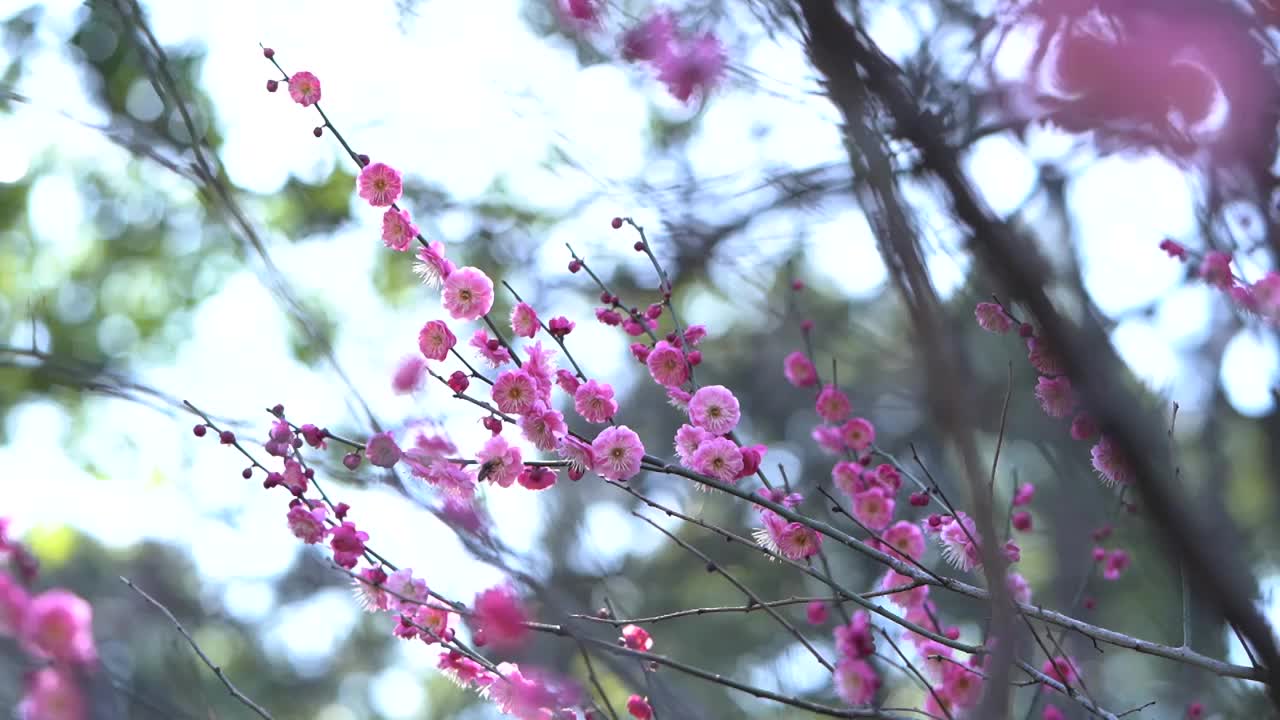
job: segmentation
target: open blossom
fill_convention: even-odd
[[[473,604],[473,613],[471,620],[478,634],[482,634],[485,644],[501,649],[512,648],[522,645],[528,636],[530,631],[525,624],[528,620],[528,615],[521,604],[514,588],[508,585],[502,585],[484,591],[477,595]]]
[[[635,27],[625,32],[622,38],[622,56],[629,61],[650,61],[666,54],[676,38],[676,27],[674,18],[670,10],[664,8],[659,10]]]
[[[856,453],[864,453],[875,441],[875,429],[873,424],[865,418],[855,417],[844,423],[841,427],[841,434],[845,445]]]
[[[832,454],[843,454],[845,448],[842,434],[838,426],[826,425],[818,425],[812,430],[811,435],[814,440],[822,450]]]
[[[936,689],[937,695],[953,710],[969,708],[975,705],[981,697],[982,691],[982,676],[974,669],[962,664],[952,663],[947,663],[942,669],[942,682],[941,687]]]
[[[660,340],[646,356],[646,365],[654,381],[663,386],[679,386],[687,380],[689,375],[689,369],[683,352],[678,348],[666,340]]]
[[[469,687],[473,685],[483,688],[491,684],[496,678],[481,665],[467,657],[457,650],[450,650],[441,654],[438,660],[437,667],[447,677],[462,687]]]
[[[382,240],[387,247],[400,252],[407,251],[411,243],[419,233],[418,227],[412,223],[411,215],[407,210],[392,208],[388,208],[384,214],[382,224]]]
[[[943,516],[939,525],[935,527],[930,523],[926,524],[927,529],[937,533],[939,543],[945,559],[960,570],[969,570],[980,564],[980,555],[976,543],[979,539],[975,522],[962,511],[956,513],[955,517]]]
[[[989,302],[977,303],[975,310],[975,316],[980,327],[989,332],[1001,334],[1009,332],[1013,326],[1013,321],[998,304]]]
[[[418,248],[416,260],[413,267],[414,272],[422,279],[423,283],[430,287],[438,287],[454,271],[455,267],[453,263],[445,257],[443,244],[438,241],[433,241],[426,245]]]
[[[551,392],[556,374],[555,362],[556,352],[552,349],[543,347],[541,341],[525,346],[524,350],[527,357],[522,369],[535,381],[540,399],[548,404],[551,400]]]
[[[88,602],[76,594],[64,589],[51,589],[32,597],[26,608],[18,635],[23,648],[35,657],[66,663],[91,664],[97,661],[97,651],[92,632],[93,609]]]
[[[835,683],[837,694],[843,701],[851,705],[865,705],[870,703],[879,687],[880,681],[873,668],[864,660],[844,657],[837,663],[835,673]]]
[[[678,44],[655,59],[659,72],[659,78],[675,98],[686,103],[696,94],[707,95],[723,73],[726,63],[723,47],[714,34],[708,32],[690,41]]]
[[[551,451],[556,449],[560,438],[564,436],[568,430],[562,414],[546,405],[543,401],[539,400],[523,413],[518,422],[524,437],[541,451]]]
[[[313,73],[302,71],[291,76],[288,82],[288,90],[293,101],[305,107],[317,103],[321,98],[321,83]]]
[[[869,613],[863,609],[855,612],[848,624],[837,626],[833,631],[836,647],[842,657],[857,659],[872,656],[875,652],[875,645]]]
[[[353,590],[359,604],[364,611],[372,613],[392,609],[391,596],[387,591],[386,585],[388,577],[381,564],[362,568],[352,580]]]
[[[1006,578],[1006,584],[1011,598],[1016,602],[1026,604],[1030,603],[1032,595],[1030,586],[1026,579],[1020,573],[1010,572]]]
[[[888,596],[891,601],[899,606],[909,610],[922,608],[929,596],[929,587],[925,585],[917,585],[908,590],[901,590]],[[916,584],[912,578],[898,573],[890,569],[881,580],[880,589],[884,591],[907,587]],[[912,621],[927,627],[931,624],[931,621],[923,623],[913,620]],[[908,619],[912,619],[909,614]]]
[[[701,443],[691,458],[693,467],[697,471],[726,483],[734,483],[738,478],[743,466],[741,453],[736,444],[726,438],[712,437]]]
[[[863,477],[863,466],[857,462],[849,461],[841,461],[836,463],[831,472],[833,483],[851,499],[858,493],[867,489],[867,484]]]
[[[581,384],[580,380],[571,371],[564,369],[558,369],[555,374],[555,383],[565,392],[570,395],[574,395]]]
[[[373,435],[367,442],[365,453],[370,462],[378,467],[391,468],[401,460],[402,452],[390,430],[385,432]]]
[[[883,541],[895,551],[888,553],[901,559],[908,558],[918,561],[924,554],[926,547],[924,535],[919,526],[909,521],[901,520],[892,525],[881,534]]]
[[[683,465],[692,469],[694,464],[693,458],[701,444],[715,436],[704,429],[684,423],[677,431],[674,438],[674,448]]]
[[[390,609],[408,613],[414,612],[416,608],[427,602],[429,598],[428,588],[425,580],[414,576],[412,569],[408,568],[399,568],[390,575],[385,582],[385,586],[388,591],[388,605]]]
[[[575,409],[586,421],[594,423],[605,423],[617,413],[619,407],[614,399],[614,391],[610,385],[593,380],[589,380],[579,386],[574,395],[574,403]]]
[[[474,494],[476,481],[471,472],[465,468],[442,457],[432,455],[420,448],[411,448],[404,453],[404,460],[414,475],[421,478],[447,496],[462,498],[471,498]]]
[[[1028,351],[1028,359],[1031,365],[1042,374],[1049,376],[1055,376],[1064,374],[1064,369],[1057,355],[1046,345],[1045,341],[1037,337],[1033,336],[1026,339]]]
[[[291,503],[287,518],[288,525],[292,533],[306,544],[314,544],[323,541],[327,533],[325,522],[327,511],[325,506],[320,503],[313,503],[313,507],[308,507],[305,503],[295,499]]]
[[[799,522],[789,522],[780,526],[774,540],[778,552],[785,557],[792,560],[800,560],[817,555],[821,551],[822,541],[822,536],[811,528]]]
[[[570,478],[577,479],[572,476],[576,473],[579,477],[586,472],[593,471],[595,464],[594,452],[591,445],[569,435],[564,435],[558,439],[556,450],[558,455],[569,463]]]
[[[895,496],[901,486],[901,473],[892,464],[882,463],[869,472],[864,472],[864,478],[870,486],[879,486],[891,497]]]
[[[820,391],[815,404],[815,409],[821,418],[830,423],[838,423],[844,420],[851,412],[851,404],[846,394],[833,385],[828,384]]]
[[[402,191],[402,180],[400,172],[381,162],[368,165],[362,169],[358,178],[358,193],[361,198],[369,202],[373,207],[386,207],[392,205],[400,198]]]
[[[535,310],[525,302],[520,302],[511,310],[510,322],[513,333],[517,336],[529,338],[533,338],[541,327]]]
[[[334,553],[334,562],[348,570],[353,569],[365,550],[364,542],[369,539],[368,534],[362,531],[358,531],[353,523],[345,520],[341,525],[331,530],[330,539],[330,545]]]
[[[446,359],[450,350],[456,345],[457,339],[444,322],[439,320],[431,320],[426,323],[420,331],[418,341],[420,350],[427,359],[441,361]]]
[[[730,390],[721,385],[710,385],[698,389],[693,395],[688,404],[688,411],[690,419],[695,426],[700,427],[715,435],[724,435],[734,430],[740,419],[740,403]]]
[[[1042,376],[1038,378],[1035,394],[1044,412],[1051,417],[1058,418],[1066,417],[1074,409],[1076,401],[1069,379],[1064,376],[1051,378]]]
[[[490,311],[494,300],[493,283],[487,275],[478,269],[469,266],[456,269],[448,275],[443,284],[442,303],[453,319],[468,320],[476,320]]]
[[[797,387],[811,387],[817,383],[817,375],[815,366],[804,353],[796,351],[789,354],[784,360],[784,374],[788,382]]]
[[[688,392],[677,387],[666,387],[666,393],[668,400],[668,404],[677,409],[682,411],[687,412],[688,408],[688,404],[691,399],[692,395]]]
[[[877,485],[854,495],[852,508],[853,514],[859,521],[870,529],[878,531],[888,526],[892,519],[896,501]]]
[[[422,357],[414,356],[407,356],[401,361],[392,377],[392,390],[398,395],[409,394],[421,389],[425,378],[426,361]]]
[[[502,487],[509,487],[516,479],[523,468],[523,460],[520,448],[509,444],[501,435],[495,435],[488,439],[483,447],[476,455],[481,464],[482,470],[480,479],[489,481]]]
[[[23,720],[85,720],[89,717],[87,704],[80,688],[80,683],[69,667],[47,666],[29,673],[25,678],[23,695],[17,708],[17,716]]]
[[[491,389],[491,396],[500,411],[509,414],[521,414],[532,408],[538,397],[536,384],[530,376],[522,370],[512,370],[499,374]]]
[[[1061,655],[1045,660],[1041,668],[1041,672],[1068,687],[1079,688],[1080,676],[1077,663],[1072,659]],[[1044,685],[1045,691],[1050,691],[1050,686]]]
[[[481,358],[492,368],[497,368],[512,361],[508,348],[495,338],[490,338],[484,328],[478,328],[472,337],[468,344],[475,349]]]
[[[1133,476],[1130,464],[1110,437],[1103,435],[1091,449],[1092,465],[1107,485],[1127,484],[1132,482]]]
[[[644,453],[644,448],[637,434],[625,425],[620,425],[604,429],[592,443],[592,451],[596,462],[594,470],[600,475],[610,480],[624,481],[638,474]]]

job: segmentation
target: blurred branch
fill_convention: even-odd
[[[1192,513],[1169,482],[1158,458],[1163,458],[1159,435],[1163,425],[1140,410],[1140,405],[1121,383],[1126,369],[1095,320],[1087,317],[1075,328],[1058,313],[1045,291],[1046,276],[1037,257],[987,207],[967,179],[955,151],[945,143],[939,118],[923,110],[905,85],[899,68],[866,35],[850,26],[830,0],[798,0],[813,33],[830,53],[841,74],[863,75],[871,91],[882,101],[896,125],[897,132],[920,149],[930,170],[946,189],[954,212],[972,233],[971,249],[1014,298],[1024,302],[1039,322],[1049,344],[1056,350],[1092,416],[1130,462],[1150,516],[1161,531],[1173,557],[1185,563],[1197,589],[1240,631],[1257,652],[1264,668],[1249,675],[1266,683],[1273,704],[1280,708],[1280,654],[1273,631],[1251,600],[1257,596],[1257,583],[1248,567],[1235,554],[1222,552],[1213,538],[1233,525],[1223,512],[1207,519],[1204,512]]]
[[[229,679],[221,667],[212,662],[188,632],[167,607],[138,587],[127,578],[121,576],[119,580],[136,592],[149,603],[161,611],[170,621],[184,638],[199,657],[214,673],[226,688],[230,694],[260,717],[266,720],[272,720],[272,715],[258,705],[239,690]]]

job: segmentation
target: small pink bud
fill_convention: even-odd
[[[502,422],[496,417],[491,415],[483,419],[483,426],[496,436],[502,431]]]
[[[271,60],[274,56],[274,50],[271,48],[264,48],[263,53],[264,57]]]
[[[916,507],[926,507],[929,503],[929,495],[925,492],[918,492],[916,493],[912,493],[909,497],[909,505]]]
[[[284,405],[278,403],[271,408],[271,413],[277,417],[283,416],[284,412]]]
[[[1026,511],[1018,511],[1012,514],[1012,526],[1019,531],[1026,532],[1031,530],[1032,526],[1032,518],[1030,513]]]
[[[251,479],[253,472],[253,470],[250,466],[242,471],[242,477],[245,479]]]
[[[826,602],[815,600],[808,603],[806,607],[806,614],[808,622],[813,625],[822,625],[827,621],[829,613]]]
[[[805,284],[803,280],[796,279],[792,282],[791,287],[793,291],[801,291],[805,289]]]
[[[196,437],[202,437],[206,435],[207,429],[205,425],[197,425],[193,427],[193,432]]]
[[[354,471],[360,466],[362,459],[360,455],[354,452],[346,454],[343,458],[343,465],[349,470]]]
[[[323,135],[323,126],[318,126],[313,129],[313,135],[318,138]]]
[[[357,154],[357,160],[360,166],[363,167],[370,165],[370,159],[368,155],[364,154]]]
[[[611,221],[611,227],[614,229],[621,229],[623,222],[622,218],[618,217],[614,217]]]
[[[351,507],[346,502],[340,502],[334,506],[335,517],[340,521],[344,520]]]
[[[645,248],[644,242],[640,241],[636,241],[633,246],[634,250],[638,252],[643,252]]]
[[[960,629],[954,626],[946,628],[945,633],[944,631],[945,636],[952,640],[957,640],[960,636]]]
[[[687,354],[687,360],[691,366],[699,366],[702,360],[702,353],[698,350],[693,350]]]
[[[463,371],[459,370],[453,372],[447,381],[448,385],[456,394],[460,394],[466,391],[469,386],[469,379]]]
[[[570,273],[578,273],[582,266],[582,263],[578,260],[575,259],[570,261],[568,265],[568,269]]]
[[[266,90],[273,93],[278,90],[278,80],[270,79],[266,81]]]
[[[225,430],[220,433],[219,438],[221,444],[228,445],[233,444],[237,441],[234,433],[228,430]]]

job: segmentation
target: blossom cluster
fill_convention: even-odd
[[[492,700],[502,712],[526,719],[594,717],[590,701],[571,680],[509,662],[494,664],[461,642],[454,616],[464,620],[474,646],[502,653],[524,647],[536,625],[515,584],[501,584],[478,593],[469,607],[438,597],[409,569],[393,567],[368,548],[369,535],[349,517],[350,507],[321,493],[301,451],[337,442],[348,447],[342,464],[353,472],[366,461],[378,469],[406,472],[442,496],[442,517],[465,532],[484,533],[481,493],[552,488],[564,471],[573,482],[592,474],[620,487],[647,469],[683,476],[702,489],[721,490],[752,499],[761,521],[753,537],[769,554],[803,566],[823,553],[823,536],[803,513],[806,496],[786,482],[775,488],[762,469],[768,446],[742,441],[744,405],[730,387],[697,382],[707,327],[680,324],[671,301],[671,289],[640,227],[629,219],[614,218],[614,230],[630,224],[641,236],[633,247],[655,261],[661,298],[646,307],[626,304],[587,269],[601,290],[595,321],[620,331],[634,359],[682,417],[670,443],[676,466],[650,454],[636,432],[619,421],[625,412],[612,385],[579,369],[567,345],[578,323],[566,317],[542,318],[535,307],[517,297],[508,314],[496,315],[495,283],[481,268],[456,265],[442,242],[425,240],[402,201],[403,175],[387,163],[355,155],[361,168],[354,192],[373,207],[382,208],[381,243],[397,253],[416,247],[414,269],[426,286],[439,292],[440,314],[425,320],[417,334],[416,353],[404,357],[390,379],[396,393],[418,393],[430,377],[484,412],[481,422],[490,434],[468,458],[443,434],[403,428],[382,431],[356,441],[337,438],[321,427],[289,423],[279,405],[264,448],[281,463],[262,484],[288,490],[287,526],[306,545],[327,545],[334,563],[352,575],[362,607],[396,616],[392,634],[443,648],[437,665],[448,677]],[[902,636],[922,659],[927,691],[923,712],[940,717],[961,716],[975,706],[983,689],[985,655],[961,653],[960,628],[942,621],[929,584],[915,579],[904,566],[921,567],[933,539],[942,558],[962,573],[981,566],[984,542],[995,542],[1011,567],[1021,560],[1020,546],[1010,537],[983,539],[974,520],[939,497],[938,489],[919,482],[878,446],[875,423],[855,413],[855,400],[833,375],[824,383],[808,344],[783,359],[785,381],[813,394],[813,442],[831,458],[829,477],[849,507],[812,482],[865,536],[865,544],[889,557],[877,586],[907,629]],[[980,303],[974,313],[980,326],[996,334],[1016,332],[1026,344],[1028,361],[1039,373],[1034,395],[1046,415],[1068,422],[1074,440],[1093,440],[1092,461],[1105,483],[1124,486],[1133,474],[1115,446],[1082,411],[1060,359],[1039,334],[998,303]],[[684,33],[672,11],[660,9],[622,34],[622,57],[651,65],[680,101],[706,95],[724,71],[724,51],[714,35]],[[873,704],[882,679],[872,661],[877,652],[871,615],[861,610],[833,630],[837,653],[832,682],[836,694],[850,706]],[[1008,508],[1010,532],[1032,533],[1034,485],[1018,486]],[[563,16],[582,28],[599,27],[604,4],[593,0],[560,0]],[[1131,562],[1126,550],[1097,546],[1093,554],[1108,581],[1119,578]],[[307,72],[289,78],[290,95],[303,107],[319,102],[320,81]],[[638,624],[625,624],[617,643],[631,653],[649,653],[654,639]],[[1045,662],[1044,674],[1068,687],[1080,679],[1072,659],[1060,655]],[[1004,580],[1017,603],[1031,603],[1031,587],[1020,573],[1010,570]],[[647,697],[633,693],[625,704],[630,716],[645,720],[655,715]],[[806,608],[810,624],[823,625],[829,617],[827,603],[815,600]],[[1205,279],[1226,284],[1230,271],[1217,259]],[[755,475],[763,486],[749,494],[737,488]],[[576,253],[567,266],[571,274],[587,267]],[[902,503],[904,476],[918,487]],[[235,437],[223,430],[219,441],[234,445]],[[922,511],[933,503],[943,512]],[[558,366],[563,355],[572,369]]]
[[[10,536],[10,518],[0,517],[0,564],[14,566],[16,577],[0,567],[0,637],[13,638],[34,667],[26,676],[23,695],[17,709],[17,715],[24,720],[84,720],[89,717],[89,707],[81,683],[98,665],[98,653],[92,630],[93,608],[85,599],[67,589],[55,588],[33,593],[31,585],[38,575],[34,559],[25,546]]]

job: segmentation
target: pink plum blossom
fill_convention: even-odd
[[[466,320],[476,320],[490,311],[494,300],[493,283],[485,273],[473,267],[456,268],[443,282],[442,303],[453,319]]]
[[[368,165],[362,169],[358,178],[358,195],[375,207],[386,207],[392,205],[400,198],[402,191],[402,180],[400,172],[381,162]]]

